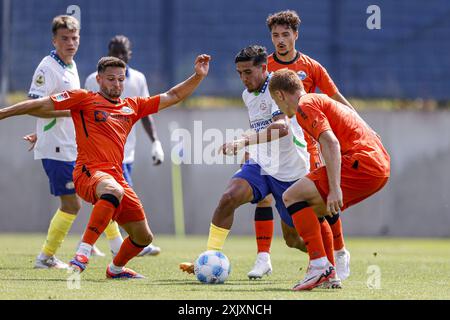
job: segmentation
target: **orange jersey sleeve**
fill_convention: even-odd
[[[338,89],[325,68],[319,63],[311,58],[313,68],[314,70],[313,75],[315,79],[315,83],[322,93],[326,94],[330,97],[334,95],[339,92]]]
[[[302,103],[297,109],[296,117],[298,122],[301,127],[317,141],[319,141],[319,137],[321,133],[328,130],[332,130],[329,122],[326,116],[318,105],[321,101],[312,100],[312,104],[309,100],[306,103]]]
[[[129,98],[127,99],[132,100],[134,101],[137,108],[136,112],[137,114],[137,119],[143,118],[144,117],[158,112],[158,110],[160,102],[160,95],[156,95],[156,96],[149,97],[143,98],[145,97],[139,97]]]
[[[89,92],[85,90],[81,89],[73,90],[66,91],[50,96],[50,98],[53,102],[55,110],[67,110],[76,111],[80,107],[80,103],[84,100],[89,97]]]

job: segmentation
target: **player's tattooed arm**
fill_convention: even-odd
[[[192,94],[202,81],[207,75],[209,70],[209,63],[211,59],[210,55],[202,54],[197,57],[195,61],[195,67],[194,65],[195,73],[186,80],[172,88],[168,91],[160,95],[160,99],[159,110],[163,109],[178,103],[186,98]]]
[[[43,98],[28,100],[18,103],[12,106],[0,109],[0,120],[10,117],[28,114],[38,115],[40,114],[45,115],[52,111],[55,111],[53,101],[48,97],[43,97]]]
[[[327,199],[327,212],[331,215],[337,214],[343,205],[343,197],[340,185],[341,169],[341,154],[339,141],[331,130],[326,130],[319,135],[319,142],[321,146],[322,154],[326,165],[329,187],[329,193]]]

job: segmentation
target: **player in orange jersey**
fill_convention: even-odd
[[[296,72],[303,83],[306,93],[314,93],[317,87],[323,93],[354,110],[352,106],[339,91],[325,68],[318,62],[303,53],[296,50],[296,41],[299,35],[298,31],[301,21],[296,11],[288,10],[275,13],[268,16],[266,23],[270,33],[275,52],[268,57],[268,71],[272,72],[287,68]],[[270,260],[269,250],[273,234],[273,218],[270,195],[258,204],[255,213],[255,226],[258,249],[258,257],[250,274],[262,274],[268,267]],[[332,217],[326,217],[333,233],[333,243],[336,266],[338,277],[344,281],[350,274],[350,253],[346,250],[344,240],[341,220],[338,214]],[[311,170],[323,165],[318,145],[309,135],[305,133],[305,138],[310,155],[310,166]],[[287,230],[283,234],[290,238],[285,238],[287,243],[295,243],[294,239],[299,236]],[[294,246],[300,249],[302,244]]]
[[[22,102],[11,107],[0,110],[0,120],[8,117],[32,113],[37,116],[41,113],[55,112],[55,116],[66,116],[68,109],[75,125],[78,154],[73,176],[77,194],[86,201],[95,204],[81,243],[74,258],[69,262],[73,269],[80,272],[86,268],[92,247],[112,218],[130,235],[124,241],[119,251],[107,268],[106,273],[107,278],[142,278],[143,276],[125,267],[126,263],[152,242],[153,236],[146,219],[143,207],[138,197],[123,177],[122,164],[126,139],[134,124],[140,119],[177,103],[189,96],[208,74],[210,55],[199,55],[195,61],[195,72],[191,77],[162,94],[147,98],[139,97],[121,99],[125,77],[126,65],[122,60],[114,57],[105,57],[99,60],[97,80],[101,89],[97,93],[80,90],[67,91],[48,97]]]
[[[327,259],[320,231],[320,227],[317,217],[335,215],[340,211],[365,199],[378,191],[387,183],[390,172],[390,157],[382,144],[379,136],[364,122],[358,114],[340,103],[322,94],[306,93],[301,81],[295,71],[283,69],[274,73],[269,84],[270,93],[282,112],[290,118],[295,116],[301,127],[320,143],[321,149],[326,165],[313,170],[306,177],[302,178],[283,193],[283,200],[294,222],[295,227],[298,233],[304,240],[308,250],[310,261],[307,273],[304,279],[294,286],[293,290],[309,290],[319,285],[335,275],[335,269]]]

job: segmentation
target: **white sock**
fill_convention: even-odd
[[[345,247],[343,247],[343,248],[339,250],[335,250],[334,253],[337,254],[344,254],[345,252]]]
[[[117,274],[118,274],[123,271],[123,267],[116,266],[111,262],[109,266],[109,269],[112,273]]]
[[[87,243],[81,242],[76,253],[78,255],[83,255],[87,257],[88,258],[90,258],[92,247],[93,246]]]
[[[123,242],[123,238],[120,235],[115,238],[110,240],[108,240],[110,248],[114,255],[118,253]]]
[[[322,257],[320,258],[311,260],[310,262],[311,266],[315,267],[316,268],[320,268],[326,266],[326,265],[328,261],[327,257]]]
[[[257,254],[257,257],[262,260],[266,261],[270,260],[270,254],[267,252],[261,252]]]

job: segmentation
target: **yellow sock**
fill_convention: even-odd
[[[118,224],[115,221],[111,220],[104,232],[106,236],[107,240],[112,240],[120,236],[122,236],[121,235]]]
[[[76,215],[66,213],[58,209],[55,214],[50,223],[47,235],[47,237],[42,249],[42,253],[48,256],[53,256],[59,248],[64,240],[72,225],[76,217]]]
[[[223,247],[225,241],[227,237],[230,230],[218,227],[211,223],[207,245],[207,250],[214,250],[221,251]]]

